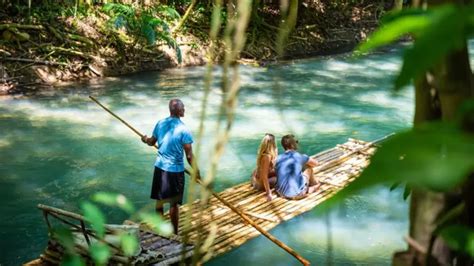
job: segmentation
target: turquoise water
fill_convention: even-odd
[[[157,120],[167,116],[167,102],[174,97],[180,97],[186,105],[186,115],[182,120],[197,134],[202,96],[204,66],[106,79],[85,84],[76,84],[30,97],[9,97],[0,99],[0,196],[1,202],[0,265],[17,265],[37,257],[45,246],[47,238],[46,228],[36,204],[41,203],[77,212],[79,203],[99,190],[122,193],[140,207],[152,204],[149,196],[155,151],[141,143],[138,137],[88,99],[91,93],[143,133],[150,134]],[[216,187],[218,191],[247,180],[254,165],[256,151],[259,141],[265,132],[273,132],[278,138],[287,133],[294,133],[300,140],[301,152],[312,154],[346,141],[348,137],[370,140],[411,126],[413,114],[413,92],[410,88],[395,94],[390,91],[391,81],[400,65],[400,48],[394,48],[356,60],[345,55],[323,58],[292,61],[264,68],[245,66],[240,67],[242,89],[239,93],[235,124],[218,170]],[[313,263],[322,264],[330,261],[335,264],[372,265],[389,264],[394,250],[406,248],[402,238],[407,232],[407,203],[402,200],[401,191],[390,192],[386,187],[375,187],[345,200],[327,214],[315,209],[275,228],[270,232]],[[258,237],[239,248],[211,261],[208,265],[240,265],[244,264],[297,265],[297,261],[263,237]],[[214,139],[214,129],[221,95],[216,80],[210,98],[200,163],[205,172]],[[111,223],[120,223],[126,217],[115,209],[104,209]],[[214,72],[216,79],[221,73],[217,67]]]

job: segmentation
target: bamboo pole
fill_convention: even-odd
[[[214,254],[219,254],[228,251],[234,247],[242,244],[248,240],[258,235],[258,232],[246,225],[233,223],[237,218],[236,216],[227,214],[225,220],[221,220],[218,225],[220,229],[221,233],[217,239],[213,243]],[[288,220],[295,216],[312,208],[321,202],[338,192],[341,189],[334,189],[329,186],[323,185],[320,192],[312,195],[300,201],[290,201],[280,198],[276,200],[280,203],[275,206],[278,212],[277,217],[282,221]],[[336,175],[332,172],[325,172],[332,175],[331,179],[340,183],[344,183],[344,187],[348,185],[359,174],[361,169],[360,165],[367,165],[368,159],[366,154],[358,155],[344,162],[346,165],[343,167],[352,169],[341,171]],[[252,202],[253,207],[246,205],[247,209],[256,212],[268,210],[269,204],[258,202],[255,204]],[[276,226],[277,224],[263,222],[259,225],[268,230]],[[339,170],[336,169],[330,168],[329,171]],[[192,233],[191,240],[195,237]],[[225,194],[225,191],[220,194]],[[218,216],[216,219],[220,219]]]
[[[232,194],[237,196],[239,200],[238,202],[233,202],[234,206],[245,206],[245,209],[248,210],[259,204],[261,204],[263,194],[249,188],[250,187],[245,188],[244,186],[243,191],[236,191],[232,190],[231,192]],[[208,208],[208,212],[214,214],[219,214],[216,212],[214,212],[214,210],[219,208],[220,207],[214,205]],[[227,194],[227,195],[231,193],[229,191],[225,191],[220,193],[223,197]],[[358,158],[354,158],[349,160],[345,163],[350,163],[354,161],[353,160]],[[355,172],[353,171],[354,166],[350,166],[351,172]],[[249,190],[254,192],[250,194],[247,193]],[[330,173],[333,175],[342,171],[339,171],[335,173]],[[355,161],[356,163],[361,160],[359,159]],[[183,211],[187,211],[187,207],[186,209],[183,209]],[[345,169],[343,169],[343,171],[348,171]],[[272,201],[273,204],[276,201]],[[256,201],[256,200],[260,200],[261,201]],[[216,218],[220,218],[218,217],[213,217]],[[319,172],[318,175],[320,175]],[[279,206],[274,206],[277,207]]]
[[[299,201],[295,201],[285,200],[281,198],[278,199],[281,204],[277,207],[278,213],[277,217],[280,221],[284,221],[312,208],[322,201],[339,191],[340,190],[334,190],[329,187],[325,191],[323,186],[322,192]],[[220,230],[225,231],[225,235],[221,235],[215,240],[214,247],[224,247],[229,243],[233,243],[236,238],[242,238],[246,239],[244,242],[249,239],[248,234],[255,231],[247,226],[241,224],[237,225],[233,222],[236,219],[235,214],[231,216],[227,215],[225,220],[219,224]],[[256,209],[250,208],[248,209],[256,212],[262,210],[268,210],[269,202],[264,204],[257,204]],[[261,223],[267,230],[272,228],[279,223]],[[353,177],[345,176],[346,183],[350,182]]]
[[[329,197],[334,194],[340,190],[326,190],[310,198],[309,197],[303,200],[295,205],[295,201],[290,202],[289,200],[283,204],[289,206],[286,208],[279,206],[278,210],[283,209],[281,215],[284,215],[281,217],[281,221],[289,219],[297,215],[302,212],[306,211]],[[231,237],[227,231],[226,233],[226,237],[221,237],[221,241],[217,240],[216,249],[222,249],[218,247],[225,248],[230,239],[232,243],[237,239],[242,238],[243,240],[248,239],[248,234],[254,232],[249,228],[245,226],[233,226],[236,230],[229,228],[231,232],[234,231]],[[274,227],[276,224],[268,223],[262,223],[262,226],[266,228],[267,230]],[[258,206],[259,209],[265,209],[267,206]],[[347,177],[346,182],[350,182],[351,177]],[[302,206],[307,208],[301,208]],[[237,235],[234,234],[237,233]]]
[[[223,198],[234,204],[242,205],[246,205],[248,208],[247,202],[254,202],[254,200],[260,197],[265,192],[259,192],[251,188],[248,182],[245,182],[240,184],[226,190],[220,193]],[[207,208],[210,211],[221,208],[215,204],[218,200],[216,198],[212,198],[210,201],[211,206]],[[188,205],[182,206],[179,211],[186,211],[199,203],[199,199]],[[321,172],[315,173],[316,176],[324,175],[325,172],[329,170],[330,171],[338,165],[334,165],[325,169]],[[321,161],[319,156],[328,152],[324,151],[313,156],[318,158],[318,161]],[[332,177],[342,171],[339,167],[339,171],[331,173]],[[241,201],[242,197],[246,199],[246,203]],[[335,151],[339,153],[343,153],[340,149]],[[328,150],[334,152],[335,148]],[[356,165],[353,165],[353,167],[360,167]],[[345,162],[348,163],[352,161],[350,160]],[[343,144],[342,146],[347,146],[349,145]],[[359,153],[363,153],[361,150]],[[369,154],[363,154],[367,156]]]
[[[354,154],[361,152],[386,139],[394,135],[394,133],[389,134],[383,137],[367,143],[362,146],[363,147],[357,148],[346,154],[335,160],[325,163],[320,166],[313,168],[315,174],[322,171],[326,170],[337,165],[338,165],[346,160],[351,156]]]
[[[284,203],[276,207],[280,214],[278,218],[282,221],[289,219],[313,207],[322,201],[339,191],[340,189],[333,190],[328,186],[322,186],[322,192],[320,193],[314,194],[303,200],[299,201],[285,201],[282,199],[279,201]],[[234,216],[230,217],[227,217],[224,223],[220,223],[219,225],[222,230],[226,231],[225,236],[220,236],[214,245],[218,249],[223,250],[219,247],[224,247],[230,242],[234,242],[236,233],[246,241],[248,233],[255,232],[246,226],[238,225],[232,225],[233,223]],[[352,172],[351,172],[339,177],[337,181],[341,182],[345,182],[345,186],[359,174],[359,172]],[[255,212],[259,210],[266,210],[268,206],[262,205],[257,203],[256,208],[248,208]],[[260,224],[268,229],[273,228],[277,224],[267,223]],[[365,157],[358,161],[362,163],[367,159]],[[225,226],[226,224],[230,224],[230,226]],[[244,233],[237,233],[242,232]]]
[[[232,194],[241,196],[233,202],[233,206],[245,206],[244,211],[248,211],[250,210],[255,211],[254,207],[263,210],[268,207],[272,207],[277,215],[282,208],[284,206],[278,203],[282,203],[292,205],[291,201],[287,201],[280,198],[273,201],[268,204],[263,200],[262,194],[256,191],[249,188],[243,187],[244,191],[237,191],[231,190]],[[350,159],[345,162],[347,165],[352,163],[357,165],[351,165],[350,174],[347,170],[339,171],[335,173],[325,173],[330,175],[334,178],[325,178],[340,183],[346,182],[347,178],[344,178],[346,176],[351,176],[356,175],[360,172],[360,168],[356,170],[352,169],[358,165],[356,164],[364,164],[366,160],[364,155],[363,158],[358,158],[354,157]],[[224,209],[218,206],[214,205],[207,208],[208,212],[212,212],[213,216],[212,218],[207,218],[200,223],[206,224],[206,220],[216,220],[228,215],[228,208]],[[252,195],[245,196],[239,192],[244,193],[249,190],[254,192]],[[230,192],[226,190],[226,191],[220,193],[220,195],[224,196]],[[186,231],[192,230],[192,225],[190,229],[186,227]],[[339,188],[343,188],[345,184],[341,184]],[[322,174],[324,177],[324,173],[319,173],[318,175]],[[197,222],[191,224],[194,226]],[[331,190],[330,186],[324,186],[330,188]],[[263,209],[259,207],[264,206]],[[343,178],[343,181],[339,179]]]
[[[212,194],[212,195],[237,214],[246,222],[253,226],[257,230],[277,245],[283,249],[294,257],[304,265],[310,265],[310,263],[296,252],[284,243],[276,238],[265,230],[243,213],[227,201],[201,182],[200,179],[194,180],[201,185]],[[98,100],[91,96],[88,97],[100,106],[110,114],[116,118],[124,124],[134,132],[141,137],[144,135],[141,133],[106,107],[99,102]],[[190,174],[189,170],[186,169],[186,173]],[[158,147],[155,145],[156,149]]]

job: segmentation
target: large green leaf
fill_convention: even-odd
[[[458,225],[453,225],[448,227],[447,227],[440,232],[441,237],[446,241],[447,245],[453,249],[467,254],[474,258],[474,230],[470,228],[464,226]]]
[[[417,9],[410,9],[391,14],[384,19],[380,28],[369,37],[367,42],[360,45],[356,51],[356,54],[364,53],[384,45],[394,42],[400,37],[408,33],[414,34],[415,38],[413,46],[407,49],[404,55],[402,69],[395,81],[395,88],[398,89],[409,84],[412,80],[441,62],[442,58],[452,51],[461,48],[465,43],[465,39],[474,33],[474,5],[466,6],[457,6],[449,4],[424,11]]]
[[[380,23],[382,27],[387,24],[397,20],[403,17],[412,16],[424,16],[428,15],[430,11],[426,9],[418,8],[405,8],[407,9],[397,10],[393,10],[388,12],[381,18]]]
[[[449,209],[436,219],[436,227],[433,234],[437,234],[448,225],[450,224],[454,224],[463,214],[464,213],[466,204],[462,202],[457,205]]]
[[[357,48],[356,53],[365,53],[381,46],[386,45],[393,42],[397,40],[402,36],[408,33],[416,33],[421,31],[429,25],[430,21],[429,17],[424,14],[422,15],[418,14],[414,15],[410,13],[409,15],[400,17],[384,25],[378,30],[372,34],[370,38],[365,42],[363,43]]]
[[[97,192],[99,193],[94,194],[92,198],[95,201],[111,207],[118,207],[130,214],[134,212],[135,210],[134,206],[133,205],[124,195],[115,193],[101,192]]]
[[[463,181],[469,172],[474,170],[474,160],[472,154],[474,150],[474,136],[462,132],[454,126],[444,123],[429,124],[397,135],[383,143],[371,160],[371,164],[353,184],[347,188],[350,192],[380,183],[406,182],[412,187],[421,187],[441,191],[448,191]]]
[[[430,21],[429,26],[425,27],[417,37],[412,48],[406,50],[404,57],[402,69],[395,82],[395,88],[397,89],[409,84],[411,80],[417,77],[431,68],[441,61],[447,54],[453,50],[461,48],[465,43],[465,39],[467,36],[466,28],[468,15],[465,9],[451,5],[435,8],[429,17]]]
[[[110,249],[106,244],[98,242],[94,242],[89,248],[89,252],[94,261],[96,265],[106,265],[107,262],[111,255]]]
[[[105,229],[104,225],[106,220],[103,214],[99,208],[95,205],[89,202],[84,202],[81,204],[81,208],[85,217],[87,221],[89,221],[99,237],[103,238],[103,237],[105,233]]]

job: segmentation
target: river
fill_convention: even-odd
[[[149,196],[155,151],[141,143],[138,137],[87,98],[92,94],[142,132],[150,134],[157,120],[166,116],[168,99],[180,97],[186,106],[186,114],[183,120],[196,136],[198,128],[205,67],[192,67],[158,72],[151,72],[67,86],[28,97],[7,97],[0,99],[0,197],[1,201],[0,240],[0,265],[17,265],[37,257],[46,246],[47,232],[41,213],[35,206],[40,203],[78,212],[80,202],[98,191],[121,192],[139,208],[152,203]],[[413,89],[409,88],[397,93],[391,91],[391,83],[400,66],[400,46],[359,58],[343,55],[291,61],[265,67],[240,66],[241,83],[235,122],[217,173],[216,190],[220,191],[233,185],[246,181],[255,164],[256,149],[265,132],[274,133],[278,139],[286,133],[294,133],[299,139],[302,153],[312,154],[346,141],[349,137],[370,140],[411,127],[413,114]],[[356,265],[390,265],[392,253],[405,247],[402,237],[407,234],[407,202],[402,199],[402,190],[389,191],[388,187],[380,186],[366,190],[341,202],[328,213],[315,209],[278,226],[270,232],[315,264],[324,264],[331,260],[333,264]],[[261,235],[240,247],[209,262],[208,265],[298,265],[297,261]],[[200,164],[205,172],[214,137],[214,130],[221,97],[218,87],[221,71],[217,66],[214,72],[215,78],[208,106],[208,115],[205,121],[206,130],[202,143]],[[111,223],[119,223],[127,217],[115,209],[104,209]]]

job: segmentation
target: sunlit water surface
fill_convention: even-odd
[[[99,191],[121,192],[140,208],[152,203],[149,196],[155,151],[141,143],[138,137],[87,98],[91,93],[141,131],[150,134],[157,120],[166,116],[168,99],[180,97],[186,105],[186,115],[183,120],[196,136],[198,127],[205,67],[192,67],[103,80],[90,84],[80,84],[30,97],[5,98],[0,100],[0,196],[1,200],[0,239],[0,265],[17,265],[37,257],[44,249],[47,239],[47,231],[41,213],[35,206],[39,203],[79,212],[79,203]],[[413,117],[413,90],[409,88],[395,94],[390,90],[392,81],[400,65],[400,48],[392,49],[355,60],[345,55],[289,62],[278,65],[258,68],[247,66],[240,67],[242,89],[239,96],[236,118],[225,153],[219,164],[216,187],[218,191],[247,180],[254,165],[257,146],[264,133],[271,132],[279,138],[287,133],[293,133],[300,139],[301,151],[311,155],[345,141],[349,137],[371,140],[392,132],[409,128]],[[335,264],[374,265],[389,264],[394,251],[405,247],[402,237],[407,233],[407,204],[402,198],[400,189],[390,192],[387,187],[375,187],[345,200],[327,214],[315,209],[278,226],[270,232],[312,262],[324,265],[329,259]],[[265,238],[261,236],[230,252],[211,261],[208,265],[298,265],[296,260]],[[219,81],[215,81],[207,108],[206,131],[203,141],[200,164],[205,171],[214,138],[214,130],[220,102]],[[115,209],[105,209],[110,223],[120,223],[126,216]],[[222,72],[216,68],[213,73],[216,80]]]

